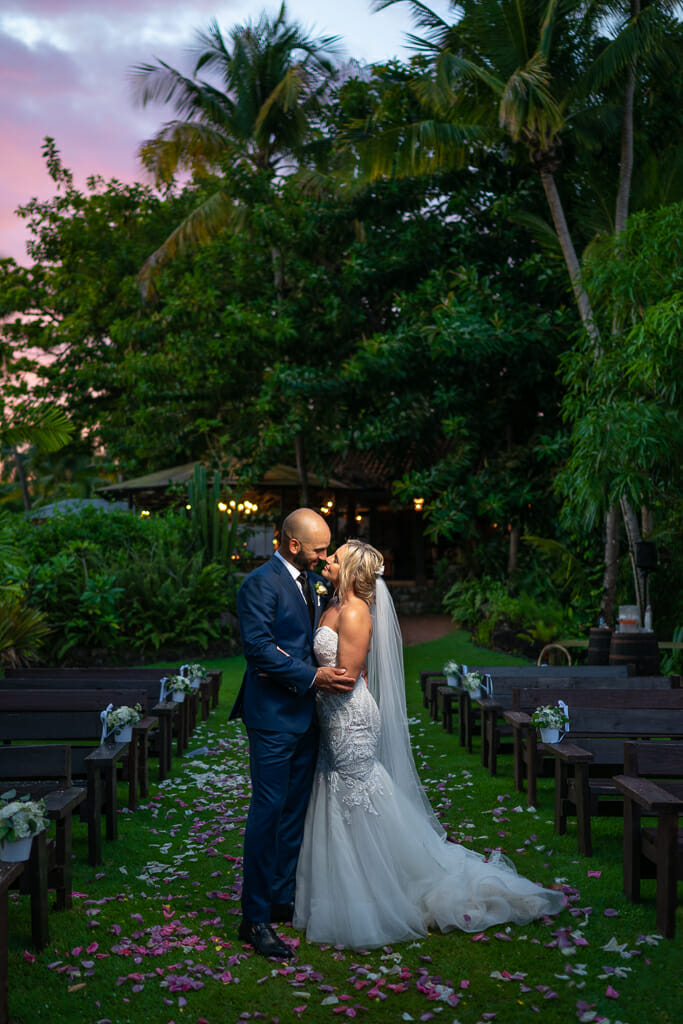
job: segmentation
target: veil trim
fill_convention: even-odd
[[[371,610],[373,621],[373,632],[368,658],[368,687],[379,706],[381,725],[377,756],[397,787],[442,839],[446,840],[446,833],[435,814],[419,778],[413,756],[408,725],[403,658],[403,643],[397,616],[389,589],[380,576],[377,580],[375,602]]]

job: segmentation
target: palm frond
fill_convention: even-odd
[[[14,446],[28,442],[46,451],[56,451],[69,442],[74,432],[74,427],[62,410],[54,406],[33,406],[22,404],[14,409],[12,422],[6,425],[0,424],[0,434],[3,444]]]
[[[439,56],[437,67],[437,76],[453,90],[457,91],[458,83],[470,81],[483,83],[494,95],[500,96],[504,88],[504,81],[489,69],[471,60],[456,54],[445,52]]]
[[[553,227],[543,218],[528,211],[518,210],[509,211],[507,216],[510,221],[526,228],[542,248],[549,254],[561,260],[563,258],[562,251],[557,235]]]
[[[220,231],[230,229],[237,231],[243,229],[247,219],[247,210],[242,204],[236,203],[226,190],[220,189],[191,212],[152,255],[145,262],[138,275],[138,279],[143,301],[150,301],[155,294],[155,279],[166,264],[179,254],[205,244],[217,235]]]
[[[213,128],[197,122],[177,121],[165,125],[155,138],[145,141],[138,150],[138,155],[145,168],[153,175],[157,184],[171,182],[178,170],[198,170],[203,173],[219,167],[222,161],[233,149],[225,134]]]
[[[665,23],[656,4],[651,4],[643,9],[637,16],[629,20],[618,34],[602,50],[582,78],[580,84],[580,95],[588,96],[602,88],[638,60],[657,52],[665,43]]]
[[[374,11],[378,12],[402,2],[408,3],[410,10],[410,19],[415,28],[423,32],[424,36],[418,36],[411,33],[407,37],[410,42],[411,47],[417,51],[435,51],[442,50],[446,44],[452,26],[445,21],[427,5],[416,0],[373,0],[371,5]],[[455,12],[461,13],[461,9],[454,4]]]

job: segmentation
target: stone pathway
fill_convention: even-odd
[[[450,616],[445,614],[413,616],[399,616],[399,622],[405,647],[438,639],[454,631],[456,627]]]

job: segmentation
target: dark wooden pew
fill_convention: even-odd
[[[25,746],[0,746],[0,786],[3,792],[14,790],[19,796],[28,795],[33,799],[44,798],[48,818],[56,824],[56,840],[47,840],[44,834],[33,838],[31,857],[16,885],[30,897],[33,945],[39,950],[45,948],[49,941],[48,912],[48,889],[55,889],[55,910],[69,909],[72,905],[72,814],[86,799],[86,790],[72,785],[71,772],[71,748],[65,745]]]
[[[560,699],[569,706],[571,738],[574,732],[572,709],[576,707],[665,707],[679,707],[683,691],[664,688],[668,677],[651,677],[631,677],[620,680],[620,686],[609,685],[606,679],[590,688],[577,684],[577,680],[571,680],[563,686],[554,685],[562,680],[544,681],[543,685],[525,688],[513,688],[512,709],[504,711],[504,718],[512,730],[513,744],[513,776],[515,789],[522,792],[526,785],[528,806],[537,806],[537,780],[543,763],[549,759],[545,752],[545,745],[537,738],[537,730],[531,725],[531,717],[537,706],[556,705]]]
[[[177,674],[176,669],[106,667],[102,668],[60,668],[47,668],[13,669],[7,678],[34,686],[44,687],[49,684],[56,684],[71,688],[90,687],[94,689],[104,689],[113,685],[117,687],[145,687],[148,692],[149,707],[154,709],[161,704],[167,704],[166,712],[161,707],[160,718],[168,713],[173,704],[168,697],[161,702],[162,678]],[[200,702],[202,718],[208,718],[211,694],[208,677],[198,689],[180,704],[173,705],[172,725],[177,737],[177,755],[181,756],[196,725]],[[167,756],[167,769],[170,770],[170,760]]]
[[[87,799],[84,788],[73,785],[71,771],[71,748],[67,745],[47,744],[43,745],[17,745],[0,747],[0,784],[2,791],[15,790],[21,796],[29,794],[32,799],[44,798],[48,817],[56,826],[55,858],[49,866],[48,886],[55,890],[55,910],[69,909],[72,905],[72,813]]]
[[[570,731],[568,737],[555,744],[545,744],[545,751],[555,758],[555,832],[565,834],[569,815],[576,815],[578,850],[584,856],[592,855],[591,818],[600,815],[622,816],[623,803],[613,779],[624,772],[624,742],[635,739],[660,740],[683,740],[683,690],[671,690],[668,695],[677,705],[653,707],[570,707]],[[662,690],[657,697],[667,696]]]
[[[656,919],[658,931],[666,938],[674,938],[677,901],[677,882],[683,879],[683,829],[678,827],[683,811],[683,743],[670,742],[666,743],[626,742],[624,746],[624,773],[614,778],[614,783],[624,799],[623,852],[623,887],[628,900],[639,901],[641,877],[656,877]],[[654,824],[646,824],[642,818],[655,818]]]
[[[469,670],[491,675],[495,682],[495,676],[517,679],[517,685],[533,685],[534,680],[540,678],[565,677],[569,674],[576,676],[584,674],[610,677],[615,676],[621,677],[634,674],[634,667],[629,665],[587,666],[541,666],[530,664],[526,665],[468,666]],[[429,709],[431,717],[436,720],[438,716],[438,691],[441,686],[456,696],[460,688],[447,686],[443,669],[431,669],[420,671],[420,684],[423,694],[423,706]]]
[[[106,682],[119,679],[128,679],[151,680],[159,683],[161,678],[166,675],[179,674],[179,668],[165,669],[146,667],[131,667],[107,666],[105,667],[65,667],[53,668],[39,667],[6,669],[5,675],[9,678],[18,678],[29,679],[34,676],[45,678],[72,678],[82,675],[94,680],[102,679]],[[199,690],[202,720],[207,720],[210,708],[218,706],[220,689],[222,681],[222,671],[218,669],[210,669]],[[159,695],[157,690],[157,701]]]
[[[467,694],[463,697],[461,714],[464,721],[465,744],[471,753],[473,736],[479,721],[480,750],[481,762],[495,776],[497,768],[496,759],[502,740],[512,740],[512,731],[504,718],[505,710],[511,709],[514,689],[523,687],[543,689],[553,685],[566,687],[605,688],[635,685],[627,682],[630,677],[628,665],[614,666],[537,666],[532,674],[526,675],[522,672],[510,673],[506,666],[488,673],[492,679],[492,695],[473,700]],[[494,742],[489,745],[489,736],[494,737]]]
[[[103,702],[102,708],[107,707],[113,687],[118,691],[145,691],[144,703],[150,715],[157,719],[158,729],[149,735],[152,745],[151,750],[159,759],[159,780],[163,781],[171,771],[174,727],[177,735],[177,754],[181,757],[187,744],[186,711],[182,705],[169,700],[159,702],[160,678],[156,669],[153,675],[108,675],[92,676],[90,669],[17,669],[6,672],[5,678],[0,680],[0,691],[25,689],[96,691]],[[148,790],[148,775],[141,772],[141,796],[146,797]],[[141,735],[139,727],[134,733],[137,744],[141,747]],[[136,700],[129,694],[126,700],[117,703],[136,704]],[[146,774],[149,767],[146,757],[142,765]]]
[[[108,691],[108,700],[103,704],[101,691],[21,688],[12,690],[0,690],[0,743],[43,741],[66,743],[71,747],[72,778],[85,780],[87,798],[85,803],[90,864],[101,862],[101,821],[103,804],[105,809],[106,837],[112,840],[118,836],[117,785],[117,764],[127,757],[129,777],[129,800],[136,806],[139,781],[137,742],[125,743],[110,741],[98,744],[102,729],[100,713],[110,701],[116,706],[139,703],[145,708],[146,692],[137,690]],[[155,726],[157,719],[147,715],[138,726],[144,731]]]
[[[9,1020],[8,997],[8,889],[14,885],[21,875],[24,869],[24,863],[8,864],[0,862],[0,1024],[8,1024]]]

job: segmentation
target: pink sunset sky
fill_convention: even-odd
[[[233,25],[256,19],[264,8],[273,16],[279,8],[278,2],[179,0],[2,0],[0,7],[0,137],[3,143],[0,165],[0,254],[25,263],[26,226],[13,211],[34,196],[45,199],[55,193],[40,152],[44,136],[54,137],[65,166],[74,171],[76,187],[82,187],[90,173],[125,181],[146,180],[136,160],[137,147],[170,116],[170,109],[157,104],[142,110],[134,106],[127,77],[131,66],[159,58],[184,71],[191,70],[186,53],[197,29],[205,29],[214,17],[226,34]],[[287,13],[314,35],[339,35],[348,57],[368,62],[410,55],[404,40],[411,27],[408,5],[400,4],[389,10],[372,14],[370,0],[288,0]],[[450,3],[442,0],[430,5],[445,17]]]

